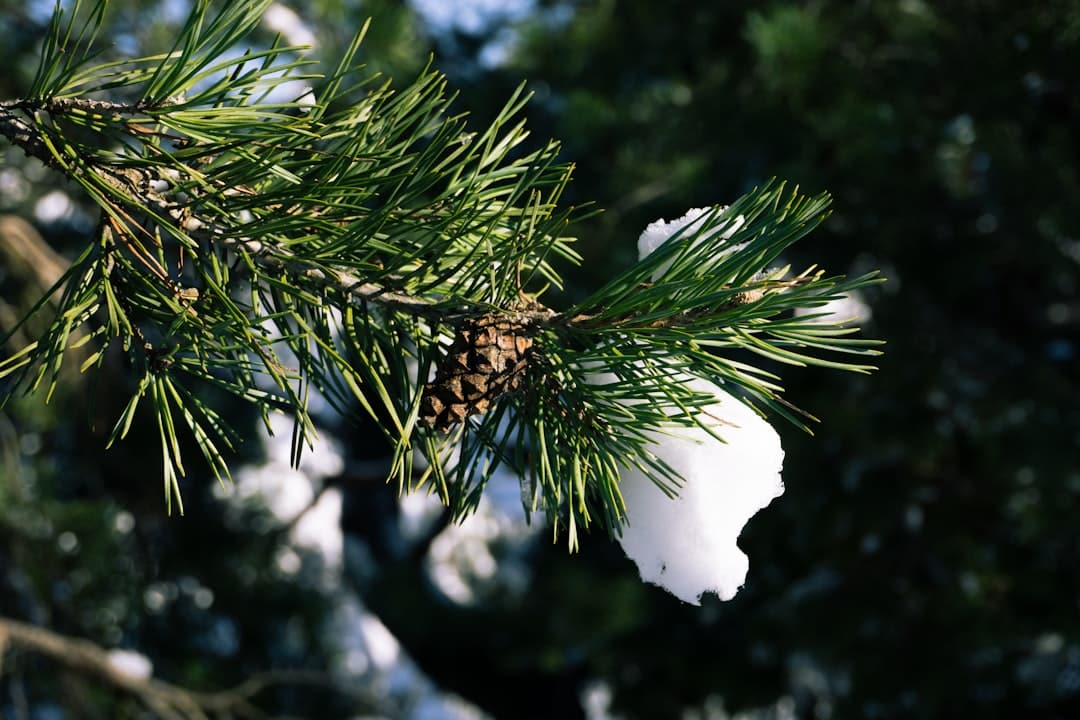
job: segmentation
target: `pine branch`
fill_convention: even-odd
[[[58,13],[30,97],[0,103],[0,135],[77,184],[102,211],[97,234],[50,291],[59,310],[45,335],[0,363],[8,384],[0,401],[17,392],[52,391],[73,337],[95,344],[81,369],[97,366],[111,347],[125,353],[138,386],[114,428],[110,442],[124,438],[146,399],[160,428],[166,498],[179,504],[184,468],[176,426],[186,425],[218,479],[229,477],[223,453],[239,439],[189,384],[210,384],[268,411],[284,408],[296,417],[293,457],[296,462],[315,434],[306,399],[316,389],[343,413],[358,406],[378,421],[394,450],[390,475],[404,488],[431,482],[459,518],[473,510],[491,474],[503,463],[522,475],[525,512],[542,509],[568,529],[571,545],[595,516],[613,531],[624,518],[619,472],[633,466],[668,489],[679,486],[678,474],[652,454],[650,432],[671,425],[702,426],[701,410],[714,400],[684,379],[706,378],[741,391],[750,402],[806,426],[771,373],[722,354],[744,350],[772,361],[866,372],[871,366],[829,358],[832,354],[874,356],[874,342],[846,337],[853,330],[791,315],[796,308],[817,307],[877,280],[871,275],[850,280],[773,266],[784,251],[823,221],[829,201],[771,182],[709,216],[571,308],[547,307],[543,290],[562,283],[556,264],[579,261],[565,232],[581,211],[558,205],[573,168],[559,163],[555,142],[529,151],[519,114],[528,97],[519,89],[488,127],[473,131],[452,109],[442,75],[427,69],[412,84],[397,90],[376,78],[355,82],[360,34],[331,73],[319,77],[288,48],[275,46],[221,59],[257,22],[265,3],[229,3],[216,16],[200,1],[169,54],[90,65],[104,6],[75,4],[66,24]],[[298,80],[306,83],[297,97],[280,94]],[[417,453],[426,459],[426,470],[413,472]]]

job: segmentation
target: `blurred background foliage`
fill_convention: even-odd
[[[752,559],[747,584],[734,601],[693,608],[639,582],[634,568],[606,538],[592,535],[576,557],[497,507],[465,528],[447,528],[445,515],[414,500],[399,501],[379,477],[383,452],[369,426],[324,417],[325,453],[293,473],[252,430],[236,488],[222,491],[196,469],[185,487],[186,518],[164,516],[156,443],[131,440],[107,452],[102,441],[119,409],[109,404],[126,375],[119,363],[92,385],[73,374],[48,406],[30,398],[0,414],[0,614],[150,656],[159,675],[193,688],[221,688],[270,667],[317,670],[372,699],[315,688],[275,688],[260,697],[270,711],[312,717],[511,717],[757,718],[1076,717],[1080,714],[1080,413],[1080,4],[1074,1],[690,2],[527,0],[483,2],[325,0],[291,5],[318,43],[313,56],[330,60],[366,16],[375,18],[363,52],[371,68],[405,80],[433,59],[460,91],[460,105],[483,122],[524,78],[535,94],[528,118],[537,143],[555,136],[578,167],[568,202],[593,201],[606,211],[577,226],[585,260],[566,293],[579,296],[634,259],[636,235],[653,219],[677,217],[690,207],[728,201],[773,175],[834,196],[834,216],[787,259],[854,275],[879,266],[890,281],[859,298],[869,307],[868,334],[889,340],[879,373],[867,378],[785,369],[789,397],[822,418],[815,438],[782,426],[787,492],[751,522],[740,543]],[[8,324],[41,289],[48,248],[70,258],[92,229],[92,208],[38,165],[5,145],[0,189],[0,323]],[[5,718],[139,717],[130,700],[37,658],[9,653],[0,676],[0,712]],[[52,3],[0,0],[0,55],[8,59],[0,97],[17,98],[28,83]],[[114,53],[161,49],[187,12],[184,0],[143,3],[113,0]],[[45,236],[26,261],[25,237]]]

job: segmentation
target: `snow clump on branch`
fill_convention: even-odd
[[[635,562],[644,581],[657,584],[685,602],[699,605],[702,593],[714,592],[723,600],[732,599],[744,582],[750,565],[747,556],[738,548],[737,539],[750,518],[784,492],[781,472],[784,454],[778,433],[751,408],[706,379],[687,379],[693,390],[715,396],[715,402],[701,409],[706,424],[722,441],[700,427],[673,427],[651,434],[655,451],[685,482],[672,499],[636,467],[621,472],[620,485],[626,507],[627,523],[619,541],[626,555]],[[661,220],[650,224],[639,240],[639,253],[642,259],[681,229],[690,233],[710,209],[694,209],[672,223]],[[741,216],[716,228],[727,239],[745,222]],[[738,244],[725,252],[738,251]]]
[[[712,216],[713,208],[693,208],[680,218],[669,222],[661,219],[649,224],[638,239],[639,260],[643,259],[653,252],[669,239],[677,234],[684,237],[699,233],[705,223]],[[745,217],[740,215],[735,218],[716,225],[694,241],[694,247],[719,234],[722,239],[729,239],[745,222]],[[653,273],[653,282],[657,281],[667,270],[672,265],[670,261],[661,265],[659,269]],[[738,244],[724,249],[724,255],[740,250],[746,244]]]

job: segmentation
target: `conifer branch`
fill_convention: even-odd
[[[771,182],[708,216],[571,308],[547,307],[543,289],[562,285],[557,263],[579,261],[565,232],[582,211],[559,206],[573,167],[559,163],[555,142],[529,150],[519,114],[528,97],[519,89],[488,127],[474,130],[452,111],[443,76],[430,70],[397,91],[377,79],[355,82],[359,34],[336,68],[323,77],[278,45],[222,60],[257,22],[266,2],[225,4],[215,16],[209,2],[198,2],[171,53],[91,65],[103,2],[57,14],[29,97],[0,103],[0,134],[80,187],[101,211],[98,233],[50,291],[59,309],[46,334],[0,363],[0,399],[54,387],[72,337],[93,344],[81,370],[97,367],[110,347],[125,354],[138,385],[109,440],[123,439],[142,404],[149,403],[160,430],[167,497],[179,504],[184,468],[176,426],[186,425],[218,479],[229,477],[223,453],[239,439],[194,388],[208,383],[255,405],[263,413],[284,408],[296,417],[293,456],[296,461],[315,434],[306,399],[313,388],[346,414],[357,407],[376,419],[394,450],[391,476],[404,488],[431,482],[458,517],[472,511],[494,469],[505,464],[523,477],[525,512],[543,509],[576,540],[577,529],[596,519],[616,530],[624,513],[619,487],[620,467],[633,466],[666,487],[678,486],[677,473],[651,453],[649,431],[673,424],[698,427],[711,397],[683,379],[703,377],[737,391],[750,403],[805,425],[770,372],[724,356],[723,351],[748,351],[769,360],[866,372],[870,365],[827,358],[833,353],[872,357],[875,342],[848,337],[854,330],[791,316],[796,308],[817,307],[877,280],[872,275],[851,279],[773,266],[785,249],[814,229],[827,214],[827,196],[809,197]],[[413,472],[417,453],[427,459],[426,471]]]

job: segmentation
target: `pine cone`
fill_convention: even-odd
[[[486,411],[498,397],[520,387],[528,361],[528,352],[534,342],[521,322],[495,313],[463,321],[433,381],[425,386],[421,402],[419,425],[447,432],[454,424],[462,422],[469,416]]]

